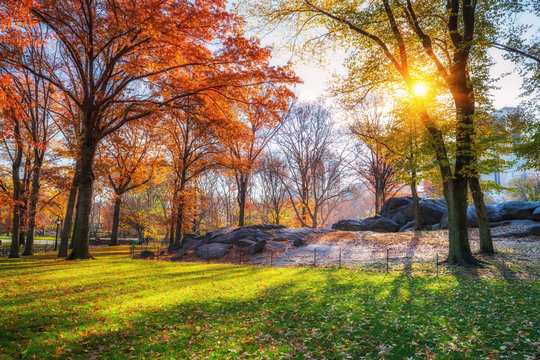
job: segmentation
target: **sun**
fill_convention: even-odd
[[[423,97],[427,94],[428,90],[427,86],[423,83],[421,82],[417,82],[413,87],[413,94],[419,97]]]

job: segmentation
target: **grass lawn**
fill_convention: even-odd
[[[198,263],[178,263],[129,259],[129,247],[95,249],[96,260],[69,262],[55,259],[53,254],[42,254],[20,259],[0,259],[0,358],[50,359],[59,358],[235,359],[532,359],[538,351],[540,336],[540,285],[538,281],[510,281],[454,276],[430,277],[409,275],[407,270],[394,274],[338,269],[274,268]]]

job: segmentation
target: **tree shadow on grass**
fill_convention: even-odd
[[[0,342],[7,353],[14,357],[30,358],[35,355],[48,359],[58,351],[59,358],[98,358],[159,357],[175,359],[207,358],[212,359],[241,358],[264,359],[342,359],[346,358],[393,359],[434,357],[439,358],[487,358],[491,349],[499,349],[504,342],[512,341],[521,332],[527,331],[533,336],[539,332],[522,320],[536,317],[534,307],[518,315],[509,304],[517,298],[533,300],[537,292],[519,283],[509,286],[470,279],[446,279],[441,288],[435,277],[412,277],[408,268],[396,276],[335,269],[288,269],[196,264],[165,264],[141,263],[147,276],[138,284],[137,277],[130,274],[108,284],[105,274],[101,280],[84,283],[85,295],[64,298],[62,318],[47,317],[45,322],[39,319],[55,310],[32,306],[26,309],[25,321],[10,323],[10,342]],[[484,307],[472,302],[479,290],[496,301],[494,305]],[[520,343],[516,360],[535,348],[531,343]],[[522,328],[503,332],[509,320],[521,321]],[[471,330],[474,326],[482,331],[476,338],[471,338]],[[41,294],[44,305],[52,300],[48,294]],[[475,323],[475,314],[487,319],[484,323]],[[492,306],[504,305],[494,312]],[[151,272],[150,266],[163,272]],[[69,285],[77,289],[76,283]]]

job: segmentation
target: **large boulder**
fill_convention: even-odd
[[[400,228],[399,224],[392,220],[381,216],[377,216],[373,218],[365,219],[364,222],[366,226],[366,230],[377,232],[397,232]]]
[[[363,221],[353,220],[341,220],[332,225],[331,228],[336,230],[351,231],[365,231],[366,229],[365,223]]]
[[[274,235],[276,241],[291,241],[293,242],[298,239],[301,240],[305,240],[306,237],[313,234],[323,234],[334,231],[336,230],[317,228],[284,228],[276,231]]]
[[[540,206],[538,206],[532,213],[530,218],[531,220],[540,222]]]
[[[219,258],[224,256],[232,245],[228,244],[216,243],[206,244],[201,246],[196,249],[196,255],[202,259],[206,260],[214,258]]]
[[[248,247],[248,252],[252,255],[262,251],[267,242],[266,240],[262,240]]]
[[[523,237],[536,236],[540,236],[540,224],[536,223],[532,223],[534,224],[528,226],[528,227],[516,229],[511,229],[501,233],[495,234],[494,233],[493,237]]]
[[[273,236],[267,232],[250,228],[239,228],[230,232],[212,237],[207,242],[214,243],[222,243],[234,245],[238,244],[238,241],[242,239],[257,242],[263,240],[268,240]]]
[[[412,197],[394,197],[387,200],[384,204],[379,214],[384,217],[389,219],[396,223],[401,227],[402,227],[409,222],[414,220],[414,210]],[[419,204],[422,221],[422,226],[431,226],[439,223],[442,217],[447,210],[446,202],[444,200],[426,199],[420,199]]]
[[[386,232],[395,232],[400,229],[400,225],[392,220],[379,215],[359,221],[355,220],[342,220],[332,225],[332,229],[342,230],[347,231],[363,231]]]
[[[421,220],[423,226],[430,225],[434,225],[440,223],[442,217],[447,211],[446,202],[441,200],[427,199],[420,199],[419,205],[420,207]],[[410,218],[413,219],[413,216]]]
[[[413,218],[413,201],[411,197],[393,197],[385,201],[379,214],[384,217],[388,218],[395,222],[401,226],[405,225],[408,222]]]
[[[211,239],[218,236],[229,233],[234,230],[238,228],[237,227],[227,226],[226,227],[222,227],[214,230],[205,234],[204,238],[207,239]]]
[[[205,243],[205,241],[203,240],[191,238],[185,238],[182,243],[182,249],[187,251],[198,248],[200,246],[204,245]]]
[[[478,227],[478,220],[475,207],[473,206],[469,206],[467,210],[467,227]],[[439,227],[442,229],[447,229],[448,227],[448,214],[449,213],[445,212],[440,221]]]
[[[502,219],[502,220],[506,220],[525,219],[529,218],[535,210],[540,204],[539,202],[515,201],[506,201],[508,202],[503,202],[498,205],[499,213]]]

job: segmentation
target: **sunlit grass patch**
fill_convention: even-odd
[[[198,263],[178,263],[130,259],[128,247],[98,249],[94,253],[98,260],[67,262],[44,254],[18,259],[0,259],[0,358],[115,358],[216,359],[280,359],[287,358],[344,359],[463,358],[526,359],[537,351],[539,335],[539,282],[493,280],[457,276],[412,276],[405,271],[387,274],[344,269],[277,268]]]

